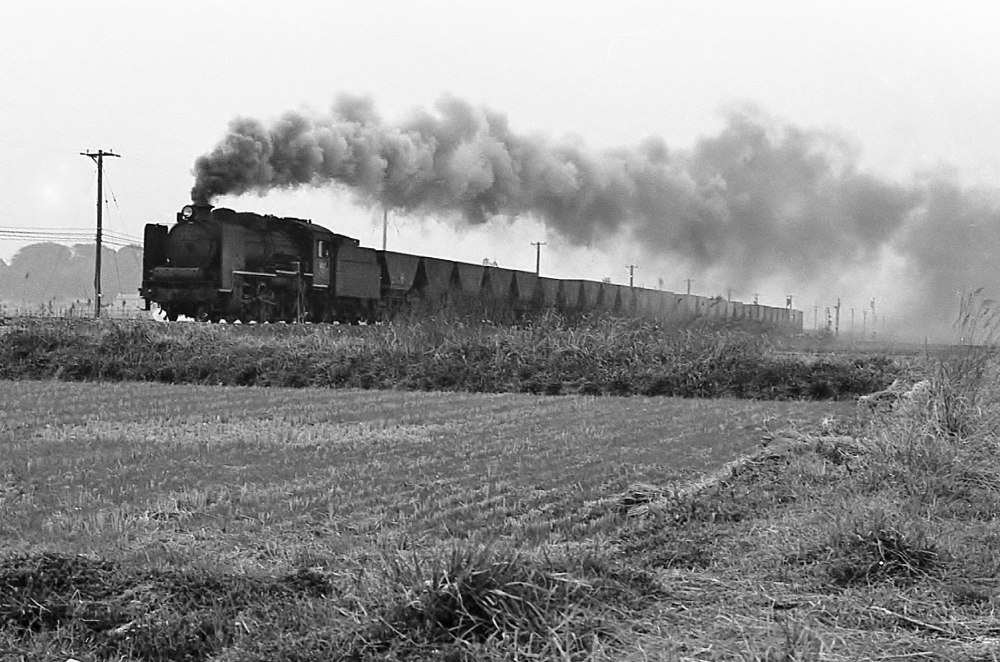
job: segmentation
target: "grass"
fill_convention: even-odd
[[[571,323],[553,314],[516,327],[464,320],[434,319],[369,327],[260,325],[203,325],[114,320],[99,321],[30,319],[7,325],[0,334],[0,379],[53,378],[68,380],[137,381],[237,385],[350,387],[354,388],[608,395],[669,395],[687,397],[732,397],[762,399],[848,399],[886,387],[899,374],[899,367],[887,356],[828,356],[810,360],[776,351],[772,339],[742,331],[681,328],[665,329],[649,322],[602,317]]]
[[[982,661],[1000,659],[1000,443],[996,353],[973,346],[925,368],[922,381],[875,409],[853,403],[527,395],[192,386],[44,381],[0,382],[1,471],[0,644],[15,659],[295,661],[312,660],[901,660]]]
[[[409,535],[442,534],[460,539],[502,532],[543,539],[576,516],[571,506],[624,490],[632,481],[663,482],[722,463],[754,446],[763,426],[799,424],[809,419],[853,411],[851,404],[573,397],[270,389],[226,387],[47,382],[0,382],[0,397],[8,406],[0,420],[8,511],[0,526],[32,543],[79,541],[83,551],[129,539],[157,538],[161,529],[225,531],[219,547],[244,544],[266,528],[288,530],[293,545],[299,525],[321,531],[327,543],[348,548],[359,538],[383,529],[401,529]]]
[[[1000,479],[996,414],[1000,405],[992,375],[994,360],[990,350],[971,350],[951,365],[937,366],[926,388],[877,418],[863,434],[816,433],[779,435],[760,451],[696,490],[647,489],[623,502],[640,524],[622,530],[623,552],[640,565],[663,568],[670,587],[680,592],[702,588],[675,616],[676,631],[662,633],[652,641],[667,659],[684,659],[684,652],[700,647],[707,653],[698,659],[815,660],[893,659],[992,660],[1000,656],[1000,632],[994,622],[1000,599]]]
[[[178,659],[372,659],[447,656],[463,659],[510,655],[583,659],[621,648],[621,618],[651,606],[660,592],[652,574],[620,557],[611,541],[624,521],[616,497],[634,482],[668,482],[719,465],[755,447],[763,430],[802,425],[817,418],[854,416],[852,404],[463,394],[26,381],[0,383],[5,408],[0,419],[3,563],[0,567],[0,611],[10,616],[0,642],[30,659]]]

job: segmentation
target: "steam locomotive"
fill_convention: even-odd
[[[681,323],[697,319],[750,320],[786,333],[802,332],[802,311],[584,280],[560,280],[486,264],[467,263],[362,247],[356,239],[335,233],[308,220],[271,216],[203,205],[183,206],[172,227],[154,223],[145,226],[142,286],[140,290],[148,311],[154,302],[172,322],[182,315],[201,321],[314,322],[352,323],[389,319],[401,309],[418,307],[433,311],[448,305],[515,318],[553,308],[565,313],[609,312]]]

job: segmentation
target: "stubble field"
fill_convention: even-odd
[[[177,560],[230,559],[238,566],[258,558],[291,564],[299,553],[317,545],[342,552],[380,536],[446,539],[509,539],[516,544],[536,544],[579,537],[600,524],[579,514],[584,504],[621,493],[631,483],[661,484],[686,479],[722,465],[759,444],[764,430],[853,412],[852,404],[614,398],[345,391],[27,381],[0,383],[4,517],[0,527],[7,545],[60,545],[75,551],[122,551]]]
[[[770,373],[750,391],[778,398],[832,396],[839,400],[769,400],[440,392],[404,379],[390,390],[163,384],[164,372],[143,373],[146,332],[86,327],[82,331],[27,328],[0,337],[0,350],[21,380],[0,383],[0,660],[299,662],[326,660],[853,660],[858,659],[997,660],[1000,650],[995,614],[1000,606],[1000,394],[993,350],[965,351],[922,365],[841,353],[829,361],[785,354],[776,362],[741,339],[657,341],[642,349],[671,380],[738,392],[757,355]],[[503,382],[518,389],[538,383],[537,370],[524,377],[525,355],[544,369],[544,385],[580,384],[565,368],[566,342],[614,374],[619,349],[633,371],[646,369],[621,344],[583,344],[573,330],[542,346],[530,329],[525,336],[467,336],[490,357],[535,343],[533,353],[508,353],[521,367]],[[301,341],[257,341],[248,361],[272,360],[286,374],[295,350],[340,351],[309,331]],[[879,384],[895,373],[905,384],[870,409],[845,396],[844,385]],[[183,367],[183,342],[154,344],[161,364]],[[427,336],[455,356],[468,357],[469,343]],[[206,353],[191,382],[219,377]],[[288,335],[281,329],[250,329],[248,333]],[[35,372],[72,381],[30,379]],[[398,355],[399,336],[385,346]],[[413,357],[441,357],[416,348]]]

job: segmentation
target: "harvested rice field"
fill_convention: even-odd
[[[878,414],[851,402],[530,395],[45,381],[0,381],[0,660],[91,661],[174,660],[234,662],[349,660],[968,660],[998,660],[1000,640],[994,617],[1000,603],[1000,498],[992,378],[960,382],[942,372],[921,388],[926,401]]]
[[[80,552],[113,550],[194,560],[203,555],[241,565],[258,560],[290,563],[305,545],[346,551],[382,536],[509,539],[519,545],[569,539],[601,524],[579,514],[583,504],[623,492],[630,483],[664,483],[691,478],[722,465],[759,444],[763,431],[853,412],[851,403],[823,403],[500,395],[31,381],[0,383],[0,436],[5,515],[0,525],[5,540],[24,546],[53,544]]]

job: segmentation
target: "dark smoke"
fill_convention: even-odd
[[[940,310],[956,305],[956,293],[995,284],[993,257],[1000,246],[1000,206],[994,196],[964,189],[946,175],[922,175],[906,186],[859,171],[859,151],[850,141],[830,132],[806,130],[776,120],[751,107],[729,112],[724,130],[686,150],[673,150],[654,137],[636,146],[596,152],[575,141],[514,134],[504,116],[448,96],[430,110],[416,110],[405,122],[385,123],[368,98],[341,97],[328,117],[289,113],[269,125],[253,119],[233,120],[226,136],[210,153],[196,160],[193,200],[204,203],[224,194],[263,193],[277,188],[341,185],[369,201],[414,214],[459,215],[470,223],[484,223],[495,217],[535,216],[572,244],[590,246],[625,232],[650,254],[682,260],[688,267],[720,273],[731,282],[751,284],[783,275],[793,288],[835,282],[837,274],[869,268],[889,250],[904,263],[909,282],[898,284],[913,320],[940,319]]]

